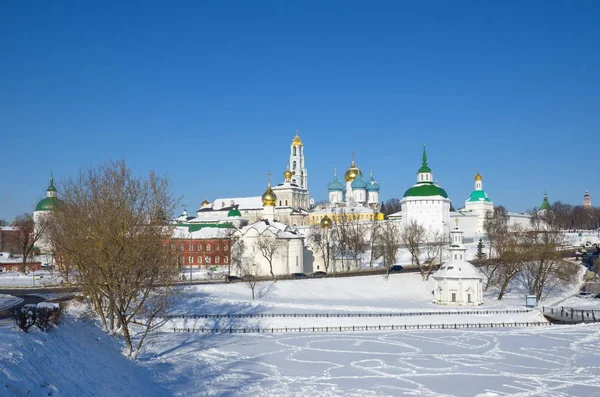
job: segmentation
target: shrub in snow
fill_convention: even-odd
[[[42,302],[37,305],[37,309],[36,326],[44,332],[47,332],[57,324],[59,323],[62,311],[59,305],[55,303]]]
[[[59,323],[62,311],[59,305],[54,303],[43,302],[36,305],[34,304],[28,304],[14,311],[15,319],[17,326],[22,330],[26,332],[35,324],[41,331],[46,332]]]
[[[17,326],[22,330],[26,332],[36,323],[37,313],[37,305],[33,304],[27,304],[14,311],[15,319]]]

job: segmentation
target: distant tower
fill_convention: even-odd
[[[303,189],[308,190],[307,175],[307,171],[305,167],[305,164],[303,148],[303,143],[300,138],[297,133],[292,142],[290,148],[290,152],[289,169],[293,174],[291,182],[292,183]]]
[[[39,229],[43,222],[43,218],[52,211],[55,210],[60,201],[57,197],[57,189],[55,188],[52,173],[51,175],[50,182],[46,192],[46,196],[43,200],[39,201],[33,213],[34,226],[36,230],[36,234],[40,233]],[[46,236],[42,236],[36,244],[43,254],[50,253],[52,248]]]
[[[379,194],[380,186],[378,182],[374,179],[372,171],[371,170],[370,177],[370,181],[368,182],[367,189],[368,200],[367,201],[369,206],[373,208],[376,208],[379,203]]]
[[[583,204],[584,208],[592,208],[592,205],[590,196],[588,191],[586,190],[584,197]]]
[[[545,193],[543,199],[543,201],[540,207],[538,212],[547,211],[548,211],[552,208],[551,207],[550,203],[548,199],[547,193]]]

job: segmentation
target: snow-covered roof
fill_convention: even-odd
[[[205,206],[200,208],[200,211],[211,210],[215,211],[224,210],[228,210],[232,207],[237,205],[239,211],[246,210],[251,210],[262,209],[263,205],[261,196],[257,196],[253,197],[229,198],[219,198]]]
[[[452,278],[456,278],[469,279],[476,278],[478,279],[482,277],[480,272],[475,266],[468,262],[459,260],[455,260],[450,262],[444,263],[433,275],[434,279]]]
[[[300,238],[304,238],[304,236],[300,235],[296,232],[292,230],[289,226],[283,223],[275,221],[268,221],[263,219],[249,225],[245,226],[238,231],[243,235],[252,229],[256,230],[259,235],[261,235],[268,230],[279,238],[292,239]]]
[[[322,208],[316,209],[310,213],[316,215],[327,214],[372,214],[375,212],[373,209],[365,207],[361,205],[354,206],[349,206],[345,207],[335,206],[329,206]]]
[[[172,233],[172,238],[179,239],[205,239],[224,238],[228,237],[232,230],[227,228],[209,227],[205,227],[197,231],[189,232],[188,227],[175,227]]]
[[[5,231],[9,231],[7,232],[13,231],[17,231],[18,229],[17,227],[9,226],[0,226],[0,230]]]
[[[461,210],[457,211],[450,211],[449,214],[450,218],[465,217],[478,217],[479,215],[471,210]]]
[[[388,215],[387,217],[390,219],[397,218],[401,218],[402,216],[402,211],[399,211]]]

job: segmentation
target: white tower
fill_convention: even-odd
[[[584,199],[583,204],[584,208],[592,208],[591,198],[588,191],[586,190],[584,197]]]
[[[33,219],[36,234],[40,234],[40,227],[44,221],[44,217],[56,208],[57,204],[61,202],[57,197],[57,191],[54,185],[52,174],[51,177],[50,182],[46,192],[46,197],[38,203],[33,213]],[[42,235],[36,243],[42,254],[52,254],[52,247],[46,235]],[[49,263],[53,261],[51,258],[46,258],[47,262]]]
[[[329,203],[333,205],[336,205],[343,202],[343,198],[344,186],[340,180],[338,179],[336,169],[334,169],[334,175],[332,180],[328,183]]]
[[[478,216],[476,234],[480,234],[484,233],[484,223],[488,213],[493,212],[493,203],[486,193],[483,189],[482,175],[478,172],[474,177],[475,181],[474,188],[469,197],[465,202],[465,210],[474,212]]]
[[[290,152],[289,169],[292,173],[292,183],[295,184],[302,189],[308,190],[307,175],[307,171],[305,167],[304,155],[303,150],[303,144],[297,133],[291,144],[290,148]]]
[[[380,187],[378,182],[374,180],[373,174],[371,170],[370,178],[370,182],[369,180],[367,187],[368,199],[368,205],[373,208],[377,208],[379,201],[379,193]]]

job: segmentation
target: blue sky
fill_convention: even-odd
[[[600,124],[600,2],[591,1],[494,1],[354,2],[350,1],[284,2],[3,2],[0,6],[0,131],[2,170],[0,174],[0,218],[10,219],[19,213],[31,211],[47,186],[50,170],[59,181],[109,159],[125,159],[137,174],[154,169],[171,177],[177,195],[194,210],[204,198],[260,195],[264,191],[267,171],[279,182],[296,128],[304,142],[311,194],[318,200],[327,198],[326,186],[335,165],[343,173],[355,151],[357,163],[367,173],[372,169],[381,186],[381,199],[400,197],[415,181],[423,142],[427,145],[431,169],[458,208],[473,188],[473,176],[478,170],[484,175],[484,187],[495,202],[517,212],[539,205],[545,190],[554,199],[579,205],[587,188],[595,204],[600,203],[599,164],[595,155]]]

